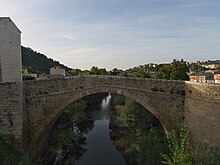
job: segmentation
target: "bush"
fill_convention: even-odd
[[[162,154],[164,161],[162,161],[163,164],[174,165],[192,165],[192,161],[191,157],[189,153],[190,153],[188,142],[188,132],[185,125],[183,123],[181,126],[179,136],[174,130],[169,133],[168,134],[169,145],[170,153],[168,154]]]
[[[0,137],[0,164],[5,165],[13,165],[18,164],[18,161],[19,163],[22,157],[22,154],[14,147],[5,140],[4,139]]]

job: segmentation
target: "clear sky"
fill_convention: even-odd
[[[188,61],[220,59],[220,0],[0,0],[0,17],[7,16],[11,17],[12,19],[22,32],[22,45],[33,49],[63,63],[68,66],[74,68],[89,69],[93,66],[104,67],[109,70],[115,67],[124,69],[151,62],[156,63],[171,62],[173,58],[180,59],[182,58]]]

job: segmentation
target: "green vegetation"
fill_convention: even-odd
[[[174,130],[172,131],[168,134],[169,143],[170,154],[163,154],[164,161],[162,161],[163,164],[174,165],[192,165],[192,160],[189,153],[190,149],[189,147],[188,149],[188,133],[185,125],[181,125],[179,136],[177,134]]]
[[[186,63],[183,59],[179,60],[174,59],[172,63],[170,64],[158,64],[160,65],[153,64],[139,65],[141,66],[131,68],[123,71],[123,70],[115,68],[109,71],[108,71],[104,68],[98,68],[97,66],[93,66],[90,70],[82,70],[77,68],[73,69],[70,68],[50,58],[47,58],[45,55],[32,50],[31,48],[26,48],[22,46],[21,50],[22,52],[22,61],[23,67],[28,68],[29,73],[37,73],[38,76],[41,76],[43,74],[49,74],[49,71],[51,67],[55,66],[59,66],[64,69],[66,70],[67,75],[77,76],[90,75],[105,75],[122,76],[127,77],[148,78],[164,79],[179,80],[188,80],[188,75],[185,73],[189,72],[189,68],[186,64]],[[200,68],[194,68],[195,70]]]
[[[138,165],[153,164],[161,164],[162,157],[161,156],[161,152],[165,152],[168,150],[166,141],[166,137],[163,129],[161,125],[157,119],[144,108],[140,105],[129,99],[125,99],[121,96],[117,95],[118,96],[113,96],[112,104],[116,104],[115,109],[116,117],[112,118],[111,125],[112,131],[111,136],[114,141],[117,148],[123,153],[126,158],[128,164],[133,165],[140,164]]]
[[[74,69],[73,69],[68,72],[73,76],[80,76],[89,75],[90,73],[90,71],[88,70],[83,70],[83,71],[80,69],[76,69],[78,68]]]
[[[194,145],[193,147],[189,144],[188,140],[188,136],[189,132],[188,133],[187,128],[183,123],[180,128],[180,132],[178,133],[174,130],[169,133],[168,132],[169,148],[169,154],[162,154],[162,155],[164,159],[162,162],[163,164],[172,165],[216,165],[220,164],[220,153],[219,149],[210,147],[208,146],[202,146]]]
[[[111,75],[115,76],[119,75],[123,75],[123,72],[125,71],[115,68],[113,69],[108,73]]]
[[[108,73],[105,68],[100,68],[93,66],[90,71],[90,74],[101,75],[107,75]]]
[[[47,58],[45,55],[32,50],[31,48],[27,48],[22,46],[21,49],[22,59],[22,63],[23,67],[29,67],[30,70],[35,73],[44,73],[49,74],[50,68],[54,66],[60,66],[60,67],[65,69],[66,71],[70,70],[70,68],[64,65],[59,63],[59,62],[54,60],[50,58]]]
[[[22,158],[22,154],[10,144],[7,141],[0,137],[0,164],[5,165],[14,165],[18,164],[18,163]]]
[[[168,133],[168,137],[169,145],[167,143],[167,139],[165,135],[162,127],[158,121],[145,109],[140,105],[122,96],[117,95],[113,95],[112,101],[112,105],[115,106],[115,110],[116,116],[112,118],[111,125],[110,124],[112,131],[111,136],[114,141],[116,146],[124,155],[129,165],[146,165],[151,164],[184,165],[215,165],[220,164],[220,152],[218,149],[206,146],[201,147],[197,145],[191,146],[188,141],[188,134],[187,127],[183,124],[182,124],[178,133],[174,130]]]
[[[122,75],[123,75],[123,74],[127,76],[125,77],[130,77],[145,78],[151,78],[151,74],[150,74],[146,72],[146,68],[145,67],[141,67],[137,68],[139,67],[133,67],[135,68],[125,70]]]
[[[101,94],[91,95],[78,100],[66,107],[62,114],[56,122],[54,126],[51,130],[49,134],[48,143],[48,147],[42,155],[42,157],[39,157],[40,163],[38,164],[52,164],[56,162],[55,164],[74,164],[76,160],[77,160],[84,154],[86,150],[84,146],[86,139],[83,135],[93,128],[94,124],[94,121],[90,120],[87,115],[87,106],[95,104],[96,105],[100,105],[102,99],[108,94],[105,93]]]
[[[189,73],[189,68],[184,60],[183,59],[179,60],[181,61],[174,59],[172,63],[171,64],[163,65],[163,66],[159,68],[159,70],[155,73],[154,78],[158,79],[162,79],[179,80],[188,80],[189,78],[187,74],[188,71]]]
[[[205,71],[210,69],[200,66],[196,65],[195,65],[190,67],[191,71],[197,72],[200,71]]]
[[[71,74],[76,76],[89,75],[104,75],[119,76],[130,77],[145,78],[149,78],[152,76],[148,73],[146,73],[144,68],[139,68],[135,67],[131,69],[128,69],[124,71],[120,69],[115,68],[109,71],[108,71],[104,68],[99,68],[95,66],[93,66],[90,70],[86,70],[74,69],[70,70],[70,72]]]
[[[206,145],[202,146],[195,145],[193,149],[192,156],[193,160],[193,164],[198,165],[219,165],[220,163],[220,150],[217,148],[210,147]]]
[[[83,137],[83,133],[88,132],[86,131],[90,130],[93,125],[88,119],[86,115],[85,109],[87,106],[87,102],[83,99],[81,99],[77,101],[68,106],[60,117],[55,124],[55,125],[51,131],[48,140],[48,148],[43,155],[42,159],[41,164],[52,164],[56,161],[57,164],[61,163],[68,162],[70,158],[65,155],[72,155],[71,159],[72,159],[73,162],[79,158],[81,156],[82,156],[85,151],[85,150],[82,146],[85,142],[85,138]]]

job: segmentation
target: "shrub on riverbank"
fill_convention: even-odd
[[[43,155],[40,159],[42,159],[40,162],[45,165],[50,164],[58,164],[63,163],[67,161],[75,162],[85,151],[85,150],[82,146],[83,143],[85,143],[85,139],[82,135],[84,131],[88,131],[90,129],[89,127],[93,124],[89,122],[86,114],[85,109],[87,107],[87,103],[84,99],[80,99],[68,106],[60,117],[56,122],[54,126],[51,130],[48,139],[48,147],[45,151]],[[70,158],[69,159],[68,155],[75,155]]]
[[[186,125],[182,124],[180,128],[179,134],[174,130],[168,133],[169,145],[169,154],[163,154],[164,161],[163,159],[162,163],[164,164],[171,165],[219,165],[220,163],[220,150],[216,148],[210,147],[208,145],[202,146],[204,145],[196,145],[192,146],[188,141],[188,137],[189,131],[188,133]]]
[[[14,165],[18,164],[18,163],[22,158],[22,154],[13,146],[7,142],[7,141],[0,137],[0,164],[3,165]]]
[[[163,128],[157,119],[151,114],[143,107],[135,102],[127,98],[123,101],[123,96],[113,95],[112,101],[115,106],[115,113],[116,115],[112,117],[110,126],[111,130],[111,135],[117,148],[122,152],[127,161],[128,165],[133,165],[140,164],[138,165],[153,164],[161,164],[162,157],[161,156],[161,152],[167,152],[167,142],[165,134]],[[118,100],[120,105],[116,105]]]
[[[92,95],[82,98],[74,102],[67,107],[59,118],[54,125],[54,126],[50,131],[48,139],[48,148],[45,152],[41,158],[41,163],[46,165],[51,164],[64,164],[66,163],[73,164],[83,155],[86,150],[84,146],[86,139],[83,135],[93,128],[94,124],[94,121],[89,119],[87,112],[87,105],[91,106],[93,102],[99,106],[102,100],[108,93],[101,93],[103,94]]]

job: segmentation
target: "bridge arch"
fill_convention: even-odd
[[[133,98],[120,92],[121,93],[116,93],[116,92],[112,90],[108,90],[108,92],[105,88],[105,90],[100,90],[100,88],[98,92],[91,92],[91,93],[87,91],[87,95],[83,95],[82,97],[76,98],[78,99],[71,101],[67,101],[66,103],[66,107],[65,105],[59,108],[61,109],[53,116],[51,120],[48,124],[49,125],[45,125],[45,127],[42,131],[42,133],[41,133],[36,141],[37,143],[41,142],[41,139],[46,135],[48,135],[46,134],[50,132],[49,131],[53,126],[55,123],[59,118],[68,106],[80,99],[86,97],[86,96],[90,96],[94,94],[105,93],[112,93],[121,95],[134,101],[138,103],[142,106],[150,113],[155,117],[157,118],[160,123],[163,127],[165,132],[167,132],[167,128],[164,125],[158,118],[158,116],[155,109],[149,105],[147,105],[147,106],[140,102],[137,102],[135,99],[137,98]],[[150,108],[150,110],[148,109],[146,108]]]
[[[37,154],[43,147],[46,141],[49,130],[67,106],[73,102],[83,97],[93,94],[107,92],[119,94],[129,98],[140,104],[144,107],[158,119],[166,131],[178,127],[182,120],[184,103],[184,98],[180,91],[182,86],[181,81],[176,87],[174,81],[155,81],[143,79],[124,78],[101,76],[87,76],[85,77],[79,77],[64,79],[45,80],[29,82],[25,84],[26,108],[28,112],[29,124],[28,128],[29,146],[28,150],[32,151],[35,150]],[[168,82],[170,86],[170,89],[166,87]],[[163,87],[165,82],[165,87]]]

